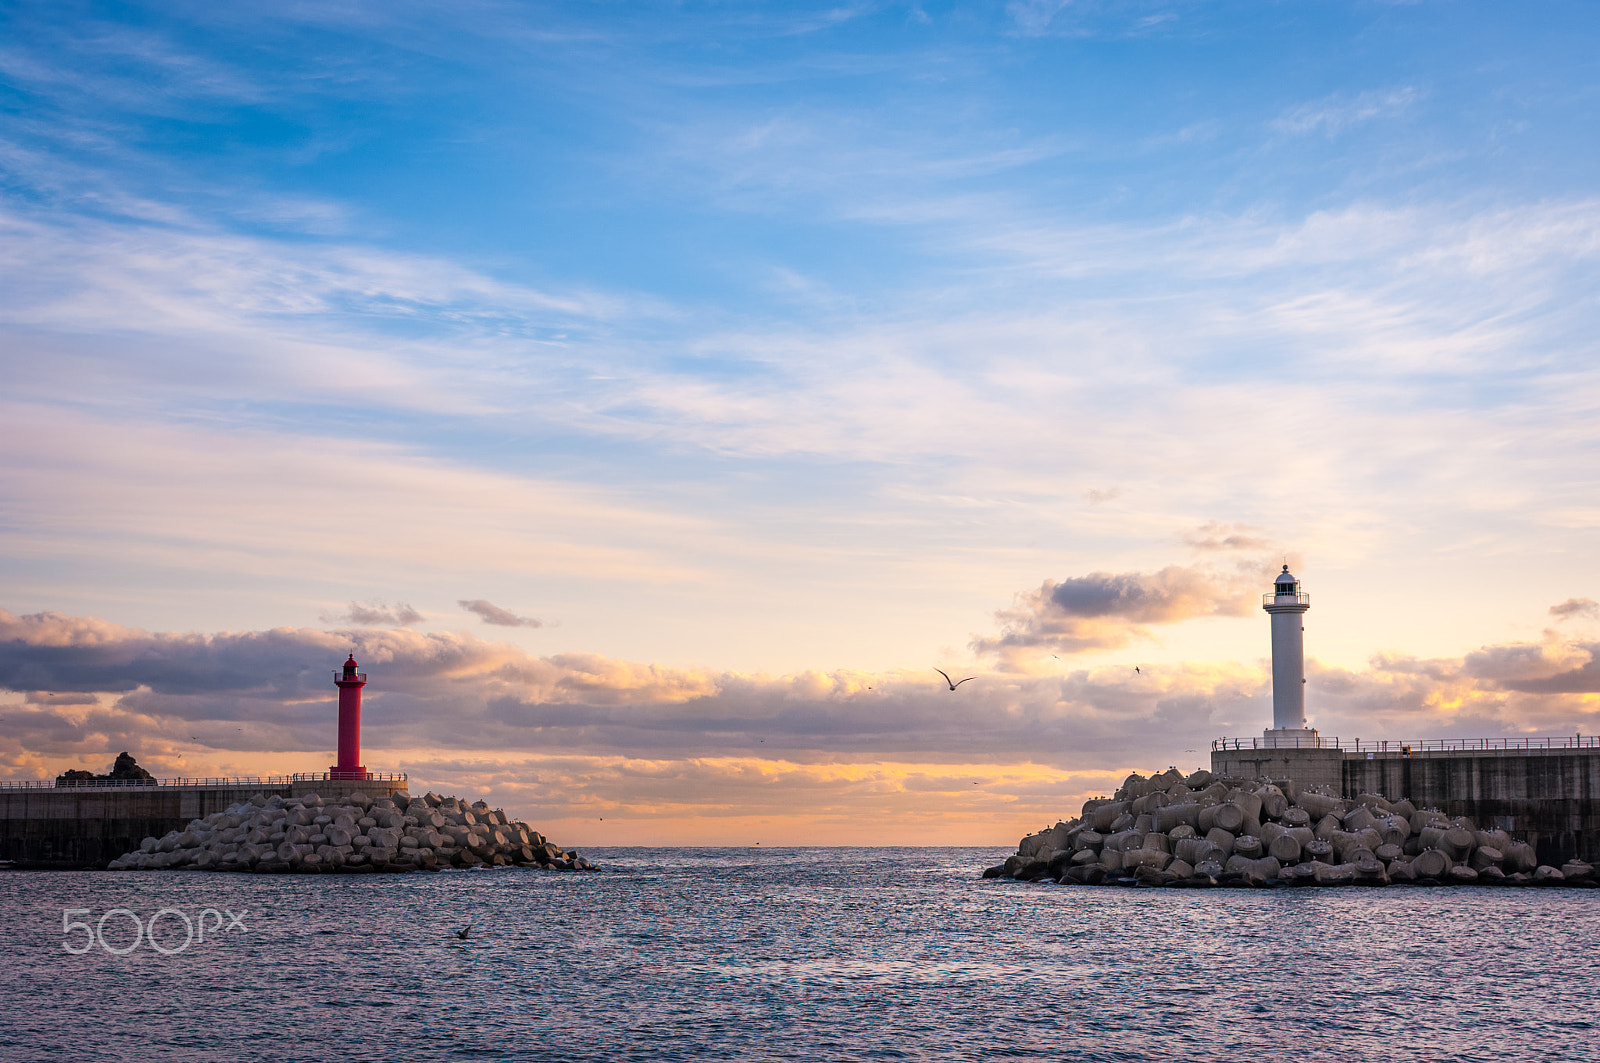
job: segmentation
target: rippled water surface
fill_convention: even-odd
[[[285,877],[172,873],[1,873],[0,1059],[242,1060],[699,1059],[1427,1060],[1548,1056],[1600,1060],[1600,890],[1364,889],[1194,892],[1045,886],[978,880],[977,871],[1005,854],[989,849],[620,849],[587,851],[611,870],[588,876],[515,869],[402,876]],[[143,920],[168,907],[195,919],[208,907],[207,939],[165,956],[142,942],[125,956],[96,945],[80,956],[86,932],[63,933],[63,909],[76,921],[100,922],[110,948],[134,943],[130,911]],[[170,951],[185,941],[183,921],[169,912],[157,923],[156,942]],[[211,929],[224,909],[240,915],[245,928]]]

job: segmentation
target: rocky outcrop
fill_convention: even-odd
[[[299,798],[256,796],[159,838],[146,837],[139,848],[110,862],[110,870],[181,869],[265,873],[389,873],[512,865],[560,870],[594,871],[599,869],[577,854],[561,850],[523,822],[509,820],[503,811],[430,793],[407,801],[354,794],[327,801],[315,795]]]
[[[984,877],[1094,885],[1153,885],[1178,887],[1356,885],[1598,885],[1592,865],[1576,860],[1559,868],[1538,865],[1532,847],[1500,830],[1481,830],[1468,817],[1449,817],[1434,809],[1416,809],[1409,800],[1362,793],[1354,801],[1317,790],[1303,790],[1291,780],[1221,778],[1204,769],[1186,777],[1172,768],[1151,778],[1132,774],[1113,797],[1085,801],[1081,815],[1022,839],[1016,854],[984,872]]]
[[[117,756],[109,773],[102,775],[83,770],[68,770],[57,777],[56,784],[60,786],[75,783],[110,781],[139,782],[155,782],[154,776],[136,763],[135,758],[125,750]]]

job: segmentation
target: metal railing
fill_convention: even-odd
[[[1213,740],[1211,747],[1212,751],[1233,751],[1251,749],[1269,749],[1292,748],[1335,750],[1339,748],[1339,738],[1320,736],[1305,738],[1271,738],[1259,737],[1246,739],[1236,738],[1221,738]]]
[[[1302,592],[1290,595],[1286,594],[1266,593],[1262,594],[1262,606],[1270,606],[1275,604],[1288,605],[1301,605],[1310,606],[1310,597],[1308,593]]]
[[[1212,742],[1212,751],[1235,751],[1251,749],[1302,748],[1340,749],[1348,753],[1367,753],[1406,756],[1475,751],[1501,752],[1600,748],[1600,736],[1573,735],[1569,736],[1533,736],[1493,738],[1413,740],[1354,740],[1346,746],[1336,737],[1318,737],[1314,739],[1280,739],[1263,737],[1244,739],[1219,738]]]
[[[390,773],[368,772],[361,774],[353,774],[346,772],[326,771],[318,773],[298,773],[289,777],[292,782],[341,781],[365,781],[398,782],[408,781],[408,775],[404,773]]]
[[[146,779],[59,779],[0,781],[0,792],[118,789],[202,788],[225,789],[247,789],[251,788],[280,789],[299,783],[331,781],[400,783],[409,781],[407,773],[383,773],[369,772],[357,778],[341,773],[322,772],[260,777],[209,777]]]
[[[1414,740],[1405,741],[1387,740],[1355,740],[1351,746],[1345,747],[1348,752],[1415,756],[1438,753],[1482,751],[1487,752],[1505,752],[1600,748],[1600,736],[1531,736],[1496,738]]]

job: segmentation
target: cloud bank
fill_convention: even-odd
[[[351,645],[369,675],[365,738],[369,764],[411,772],[419,785],[483,790],[546,820],[637,831],[631,838],[723,839],[767,821],[766,836],[810,841],[921,839],[998,841],[1103,789],[1128,768],[1204,765],[1212,737],[1254,733],[1270,715],[1270,682],[1262,662],[1061,670],[1053,674],[984,673],[952,694],[932,672],[813,671],[779,676],[647,664],[591,654],[534,655],[510,645],[453,633],[289,628],[218,634],[152,633],[85,616],[0,613],[0,725],[0,772],[34,778],[68,767],[93,767],[125,748],[161,775],[319,770],[332,751],[335,700],[329,672]],[[1310,665],[1309,703],[1316,726],[1347,739],[1571,733],[1600,727],[1600,643],[1551,636],[1540,642],[1490,645],[1459,658],[1378,657],[1363,671]],[[1101,574],[1047,585],[1034,598],[1069,621],[1156,622],[1226,609],[1230,599],[1192,573],[1164,570],[1144,578]]]

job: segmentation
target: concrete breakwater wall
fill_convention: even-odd
[[[598,870],[576,854],[563,851],[528,826],[485,804],[430,794],[414,799],[370,798],[359,792],[326,801],[314,794],[301,797],[253,796],[160,837],[145,837],[136,849],[109,862],[109,870],[188,870],[267,873],[401,873],[421,870],[515,865],[567,870]]]
[[[1575,858],[1558,867],[1541,863],[1532,845],[1500,828],[1485,829],[1471,819],[1369,791],[1348,799],[1323,789],[1304,789],[1290,778],[1247,780],[1200,771],[1185,777],[1173,769],[1150,778],[1132,774],[1113,797],[1086,801],[1081,816],[1022,839],[1017,853],[983,875],[1090,885],[1245,886],[1439,884],[1466,885],[1596,885],[1593,865]]]
[[[262,785],[254,781],[224,782],[212,784],[36,787],[0,788],[0,859],[12,861],[17,867],[52,869],[104,868],[110,860],[138,847],[146,836],[160,837],[258,794],[290,799],[321,790],[325,796],[337,796],[360,787],[373,796],[405,795],[407,784],[402,776],[397,781],[369,780],[344,782],[323,780],[285,781],[280,786]]]
[[[1378,750],[1265,748],[1225,748],[1212,750],[1211,772],[1237,778],[1294,778],[1304,787],[1321,787],[1350,800],[1364,793],[1405,794],[1418,806],[1436,808],[1452,817],[1468,817],[1481,826],[1508,831],[1532,844],[1541,863],[1556,866],[1573,859],[1600,863],[1600,749],[1592,745],[1561,748],[1402,750],[1394,743]]]

